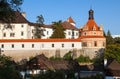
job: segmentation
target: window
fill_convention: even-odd
[[[22,44],[22,48],[24,48],[24,44]]]
[[[6,37],[6,33],[3,33],[3,37]]]
[[[62,44],[62,47],[64,47],[64,44]]]
[[[15,35],[15,33],[10,33],[10,37],[14,37]]]
[[[21,36],[25,35],[24,34],[23,30],[21,33]]]
[[[47,35],[49,35],[49,31],[47,31]]]
[[[94,45],[96,48],[97,45],[97,41],[94,41]]]
[[[44,44],[42,44],[42,48],[44,48]]]
[[[86,37],[86,32],[84,34]]]
[[[68,35],[71,35],[71,32],[68,32]]]
[[[76,36],[78,36],[78,33],[76,33]]]
[[[105,42],[103,42],[103,46],[105,47]]]
[[[94,35],[96,35],[96,32],[94,32]]]
[[[4,44],[3,45],[2,43],[1,48],[4,48]]]
[[[34,48],[34,44],[32,44],[32,48]]]
[[[75,34],[74,33],[74,29],[72,29],[72,37],[73,39]]]
[[[12,44],[11,47],[14,48],[14,44]]]
[[[87,42],[83,42],[82,45],[83,47],[87,47]]]
[[[21,25],[22,29],[24,26],[25,25]]]
[[[74,47],[74,44],[72,44],[72,47]]]
[[[52,47],[54,47],[54,44],[52,44]]]
[[[32,29],[32,33],[34,33],[34,29]]]

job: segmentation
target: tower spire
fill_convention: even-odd
[[[87,19],[92,20],[90,19],[94,20],[94,12],[91,8],[89,11],[89,18]]]

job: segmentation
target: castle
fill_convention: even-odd
[[[79,29],[77,28],[73,19],[71,18],[73,17],[69,17],[66,21],[62,22],[62,25],[65,30],[65,39],[51,39],[50,36],[52,35],[53,31],[52,23],[51,25],[42,25],[44,26],[39,28],[44,29],[43,34],[44,32],[44,36],[41,37],[41,39],[35,39],[34,36],[35,26],[39,25],[38,24],[30,22],[25,18],[25,13],[15,12],[16,16],[16,18],[11,24],[12,28],[7,28],[7,26],[8,24],[3,21],[0,21],[0,53],[3,54],[10,56],[14,59],[16,60],[20,60],[24,58],[28,58],[39,54],[43,54],[48,57],[54,56],[59,57],[63,57],[67,52],[72,51],[73,53],[73,57],[78,57],[81,55],[88,56],[91,58],[93,58],[100,55],[100,54],[104,52],[104,49],[106,45],[106,38],[104,37],[103,28],[101,25],[99,27],[96,23],[94,19],[94,12],[91,8],[91,10],[89,10],[89,16],[88,21],[84,26]]]

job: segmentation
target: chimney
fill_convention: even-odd
[[[27,13],[23,12],[21,13],[24,18],[26,18],[26,14]]]

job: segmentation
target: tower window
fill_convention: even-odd
[[[97,41],[94,41],[94,45],[96,48],[97,45]]]
[[[105,46],[105,42],[103,42],[103,46]]]
[[[82,45],[83,47],[87,47],[87,42],[83,42]]]
[[[84,34],[86,37],[86,32]]]

